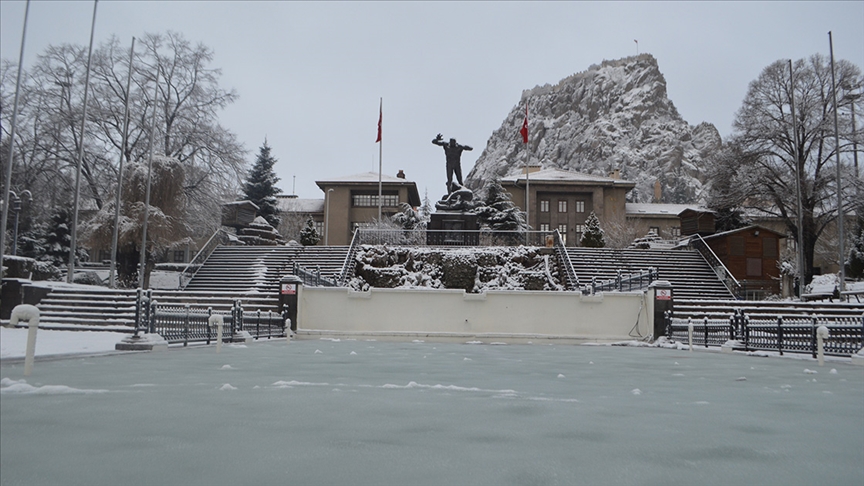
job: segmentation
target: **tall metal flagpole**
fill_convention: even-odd
[[[77,225],[79,209],[79,204],[80,182],[83,159],[85,125],[87,114],[87,105],[89,89],[89,81],[92,56],[92,49],[95,30],[95,23],[98,4],[98,0],[94,0],[94,4],[88,53],[87,69],[85,75],[85,81],[83,101],[83,110],[80,128],[80,140],[76,171],[73,207],[73,213],[69,255],[69,261],[67,275],[67,283],[72,283],[74,275],[77,233]]]
[[[118,179],[116,195],[114,221],[114,226],[112,238],[111,259],[111,265],[109,277],[109,282],[110,288],[115,288],[116,256],[117,252],[119,228],[119,216],[121,200],[123,173],[123,163],[127,140],[128,122],[131,78],[133,63],[135,44],[135,37],[133,37],[130,50],[129,65],[126,87],[126,97],[124,110],[123,129],[121,140],[118,174]]]
[[[527,136],[528,138],[528,99],[526,99],[526,112],[525,116],[523,141],[525,144],[525,164],[526,186],[525,207],[526,205],[526,224],[530,229],[530,177],[529,162],[530,156]],[[527,232],[526,230],[526,246],[527,244]]]
[[[149,215],[152,165],[154,150],[155,127],[157,107],[159,71],[158,58],[157,61],[153,103],[153,113],[151,119],[151,131],[148,143],[148,166],[143,225],[142,234],[142,240],[139,261],[139,287],[144,289],[144,279],[146,264],[146,252],[147,234]]]
[[[841,175],[840,152],[838,118],[835,72],[834,65],[833,43],[831,31],[828,31],[831,66],[833,103],[834,109],[835,141],[836,171],[838,223],[838,243],[840,274],[839,292],[845,291],[845,252],[844,211],[842,201],[842,190]]]
[[[792,59],[789,60],[790,84],[790,100],[793,135],[793,152],[795,160],[795,168],[797,195],[797,227],[799,280],[798,291],[799,300],[803,295],[803,290],[805,283],[805,265],[804,256],[803,231],[802,184],[801,186],[802,170],[799,159],[798,141],[798,133],[795,109],[794,92],[795,86],[792,65]]]
[[[0,223],[0,269],[2,269],[2,263],[5,252],[5,236],[8,218],[8,213],[10,202],[11,181],[12,167],[14,160],[14,155],[15,137],[17,122],[18,104],[26,35],[27,20],[28,18],[30,1],[28,0],[26,4],[20,49],[12,116],[9,140],[9,155],[4,178],[4,184],[2,204],[2,223]]]
[[[382,162],[383,146],[382,128],[383,118],[383,97],[381,97],[379,101],[379,125],[378,132],[379,154],[379,173],[378,196],[378,221],[380,226],[382,219],[382,180],[383,166]]]

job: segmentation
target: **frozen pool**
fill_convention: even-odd
[[[359,340],[302,340],[287,344],[283,341],[226,347],[217,355],[214,347],[37,362],[32,376],[22,383],[23,363],[1,365],[0,478],[1,484],[203,484],[589,484],[860,484],[864,470],[864,368],[833,361],[820,368],[814,361],[663,349],[559,345],[499,345],[383,342]]]

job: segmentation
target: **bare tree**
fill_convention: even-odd
[[[830,65],[824,56],[814,55],[807,59],[795,61],[793,67],[794,87],[790,80],[788,61],[780,60],[768,66],[750,85],[742,106],[736,115],[731,143],[737,145],[741,157],[737,158],[739,180],[748,195],[742,206],[759,210],[784,221],[791,235],[797,235],[796,174],[800,174],[802,193],[803,242],[799,242],[805,256],[804,283],[812,279],[814,250],[817,241],[829,225],[835,221],[838,214],[836,200],[837,189],[834,171],[835,150],[849,150],[844,146],[851,143],[850,103],[862,103],[849,95],[859,91],[862,85],[861,71],[857,66],[842,60],[836,63],[838,113],[842,121],[840,132],[841,148],[834,143],[832,88]],[[790,107],[793,90],[795,103],[798,144],[796,148]],[[852,206],[854,192],[849,186],[843,186],[844,209]]]

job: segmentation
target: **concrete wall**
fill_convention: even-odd
[[[594,341],[625,340],[650,334],[653,327],[653,290],[648,293],[609,293],[587,296],[569,292],[522,291],[490,291],[480,294],[470,294],[459,290],[375,289],[363,293],[343,288],[305,287],[300,291],[299,301],[298,330],[309,332],[329,331],[350,334],[432,334],[468,336],[543,336]],[[634,329],[638,317],[639,326]]]

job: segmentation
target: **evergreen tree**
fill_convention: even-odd
[[[859,279],[864,278],[864,218],[860,218],[858,222],[857,230],[852,238],[852,246],[848,261],[847,277]]]
[[[430,220],[432,212],[433,212],[432,205],[428,196],[428,189],[426,189],[423,200],[418,212],[422,220],[426,222]]]
[[[473,212],[478,215],[479,220],[482,225],[486,225],[493,230],[504,231],[525,231],[527,226],[524,215],[511,199],[510,194],[501,186],[500,181],[496,178],[486,186],[486,194],[484,206],[477,208]]]
[[[604,232],[600,225],[599,220],[593,211],[589,215],[586,221],[586,230],[583,234],[580,243],[582,247],[602,248],[606,246]]]
[[[275,184],[280,180],[272,169],[277,161],[270,153],[271,149],[265,140],[261,147],[255,163],[249,172],[243,191],[245,198],[259,207],[258,214],[266,219],[271,226],[278,227],[280,220],[278,216],[279,212],[276,197],[281,191]]]
[[[304,228],[300,231],[300,243],[304,246],[312,246],[317,245],[321,238],[317,231],[315,227],[314,221],[310,215],[306,221]]]

